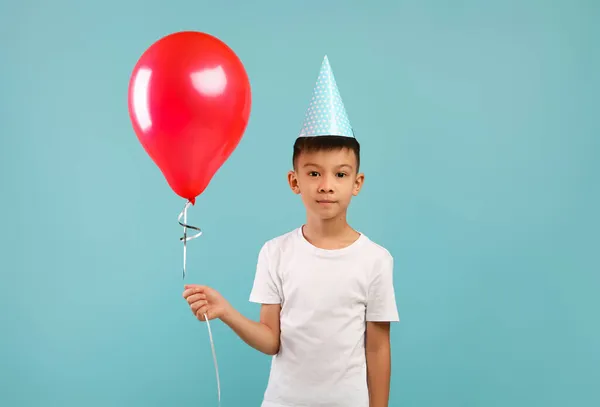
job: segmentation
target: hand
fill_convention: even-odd
[[[183,296],[188,303],[192,312],[199,321],[206,321],[205,314],[209,321],[210,320],[218,318],[223,318],[232,308],[231,306],[220,293],[210,287],[198,285],[185,285]]]

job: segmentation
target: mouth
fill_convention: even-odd
[[[325,205],[332,204],[336,203],[336,201],[330,200],[317,200],[317,204],[318,203],[322,205]]]

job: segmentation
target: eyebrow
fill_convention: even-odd
[[[349,164],[343,164],[336,166],[336,168],[340,169],[346,167],[352,170],[354,168]],[[304,164],[304,167],[314,167],[321,168],[321,166],[317,164],[311,163],[308,163]]]

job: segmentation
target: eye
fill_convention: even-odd
[[[308,173],[309,176],[314,177],[319,176],[319,173],[315,171],[312,171]]]
[[[347,174],[342,172],[340,172],[335,175],[338,177],[343,178],[343,177],[347,176]]]

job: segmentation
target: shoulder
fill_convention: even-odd
[[[289,231],[277,236],[270,239],[263,243],[261,250],[261,254],[262,253],[269,256],[273,256],[287,251],[293,247],[296,243],[298,235],[300,229],[296,228],[296,229]]]
[[[382,245],[372,240],[365,235],[361,236],[365,240],[363,245],[361,247],[363,253],[361,253],[362,256],[366,256],[370,259],[376,262],[393,262],[393,257],[389,250]]]
[[[365,253],[364,257],[367,262],[366,266],[368,270],[367,273],[367,278],[369,290],[386,290],[390,287],[393,287],[393,282],[395,271],[394,258],[388,249],[378,243],[368,240],[364,246],[368,255]]]
[[[371,282],[384,279],[394,274],[394,259],[391,253],[387,248],[363,235],[364,240],[364,244],[361,245],[361,251],[360,255],[363,266],[369,271],[367,273]]]

